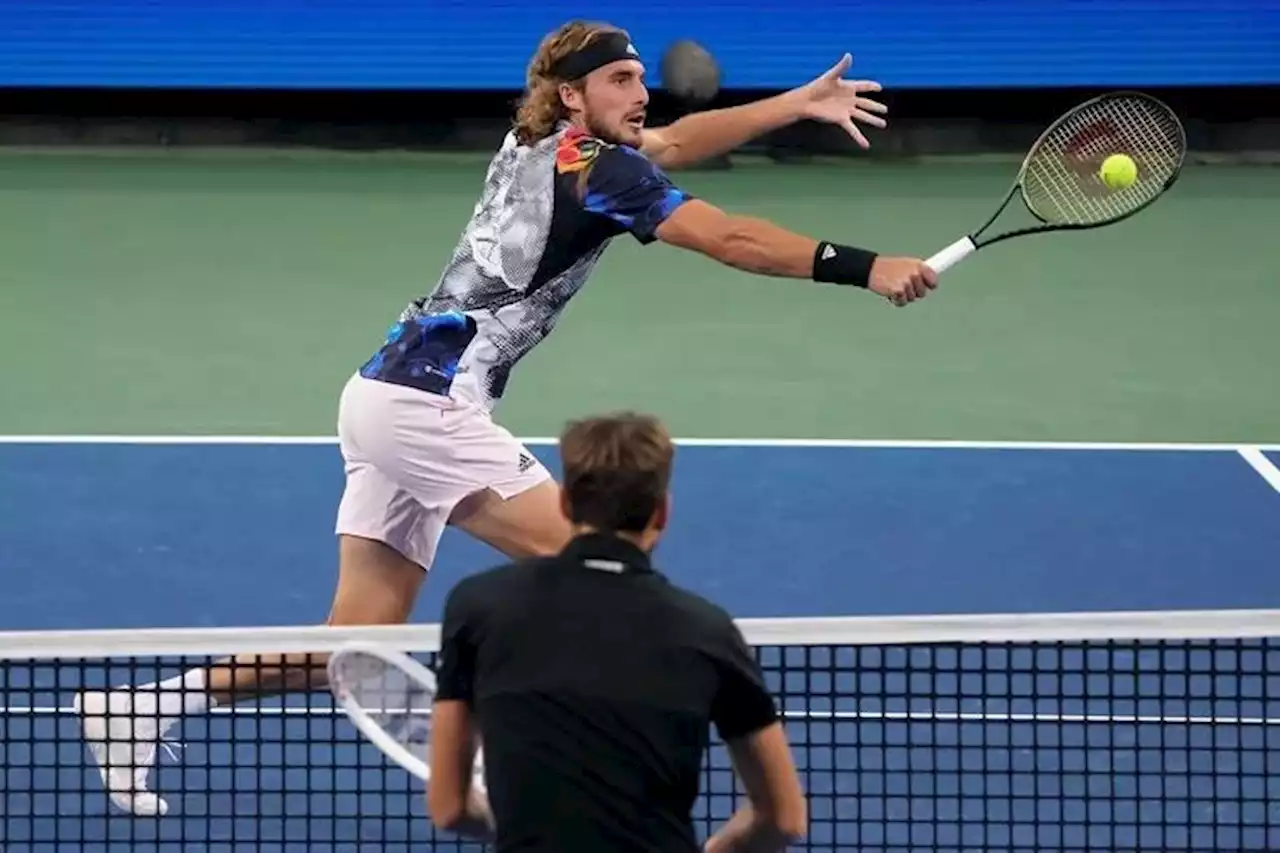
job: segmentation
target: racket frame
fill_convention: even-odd
[[[380,726],[342,685],[342,679],[336,676],[339,662],[351,656],[362,655],[371,656],[388,665],[398,668],[404,675],[423,688],[434,699],[437,689],[437,679],[430,669],[407,654],[375,643],[363,642],[350,642],[332,653],[326,666],[331,694],[355,726],[386,755],[406,770],[424,782],[430,782],[430,768],[427,758],[415,755]]]
[[[933,255],[927,262],[939,274],[975,250],[1015,237],[1039,233],[1089,230],[1122,222],[1151,205],[1172,187],[1180,177],[1186,158],[1186,133],[1184,125],[1171,108],[1161,100],[1143,92],[1128,90],[1119,90],[1098,95],[1079,104],[1060,116],[1040,133],[1025,155],[1015,178],[999,206],[982,226]],[[1060,126],[1081,111],[1093,105],[1118,98],[1146,100],[1172,116],[1180,138],[1182,155],[1172,173],[1158,192],[1141,204],[1113,218],[1091,223],[1050,223],[1035,211],[1027,200],[1023,181],[1033,156],[1044,140]],[[1021,194],[1024,206],[1033,217],[1042,223],[1005,232],[982,240],[981,235],[999,218],[1015,194]]]

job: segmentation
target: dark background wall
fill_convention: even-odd
[[[1280,6],[1276,0],[1167,0],[903,0],[881,4],[804,0],[779,3],[716,2],[574,3],[448,2],[441,0],[223,0],[111,0],[8,0],[0,6],[0,143],[12,145],[251,145],[418,149],[491,146],[501,135],[530,54],[543,34],[573,16],[607,20],[628,28],[650,67],[655,121],[671,117],[686,106],[663,94],[661,57],[677,39],[693,39],[706,46],[720,65],[722,90],[711,106],[738,102],[805,82],[849,50],[855,57],[854,74],[881,80],[893,111],[893,132],[876,136],[876,156],[1017,152],[1061,109],[1100,90],[1134,87],[1163,96],[1184,116],[1196,157],[1267,158],[1280,147]],[[765,141],[770,150],[850,150],[840,133],[800,126]]]

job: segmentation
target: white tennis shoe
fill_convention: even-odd
[[[157,748],[163,746],[172,757],[174,753],[163,736],[179,719],[175,717],[160,717],[154,711],[150,714],[139,713],[138,704],[155,708],[154,698],[149,702],[136,703],[134,691],[125,689],[108,691],[85,691],[76,696],[74,707],[81,720],[83,737],[112,802],[120,809],[138,816],[154,816],[167,814],[168,804],[164,799],[147,788],[147,778],[155,762]]]

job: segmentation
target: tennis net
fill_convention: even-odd
[[[810,803],[810,832],[797,849],[879,851],[1277,850],[1280,840],[1280,610],[757,620],[740,622],[782,707]],[[181,719],[169,735],[182,745],[162,745],[149,783],[169,806],[164,816],[126,816],[110,803],[83,741],[74,698],[84,688],[151,682],[237,653],[324,653],[356,638],[414,652],[430,665],[439,639],[437,625],[358,629],[296,628],[0,633],[0,765],[3,769],[0,822],[4,853],[55,851],[401,851],[470,849],[429,826],[420,784],[360,737],[324,691],[260,700]],[[704,835],[729,816],[739,800],[725,752],[716,746],[709,756],[695,819]]]

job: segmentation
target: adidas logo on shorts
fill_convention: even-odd
[[[531,469],[535,464],[535,459],[527,453],[521,453],[519,458],[518,469],[520,473],[524,473]]]

